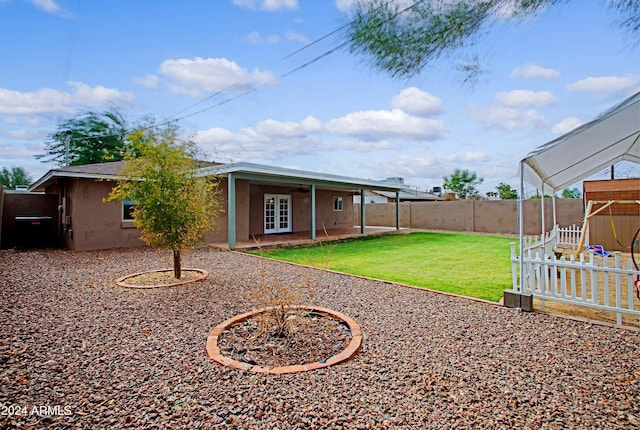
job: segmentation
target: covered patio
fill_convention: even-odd
[[[358,178],[242,162],[203,168],[201,174],[207,176],[223,176],[226,188],[226,245],[222,245],[229,249],[256,247],[254,237],[260,239],[261,243],[301,243],[321,240],[327,231],[329,238],[337,238],[371,234],[376,231],[366,225],[366,205],[360,205],[361,226],[353,227],[353,195],[359,195],[362,201],[367,191],[381,191],[393,193],[397,197],[404,188],[404,184],[392,182]],[[396,198],[395,230],[400,230],[400,200]],[[213,243],[221,241],[219,236],[206,242]]]
[[[404,233],[409,233],[410,229],[397,229],[393,227],[366,227],[363,234],[360,226],[356,226],[349,228],[341,228],[322,230],[316,230],[315,239],[311,239],[311,235],[309,231],[271,235],[260,235],[255,237],[255,240],[245,241],[236,241],[235,250],[246,250],[261,247],[296,246],[316,243],[326,241],[331,241],[369,236]],[[208,245],[222,249],[229,250],[228,242],[215,242]]]

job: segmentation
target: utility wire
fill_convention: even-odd
[[[172,119],[169,118],[189,110],[241,84],[237,83],[229,86],[212,94],[206,98],[170,116],[158,125],[161,126],[175,121],[179,121],[199,114],[223,105],[255,91],[267,85],[268,84],[261,84],[239,94],[194,112]],[[282,79],[302,70],[326,57],[331,55],[348,45],[351,42],[348,40],[335,47],[328,50],[305,63],[292,69],[278,77]],[[355,22],[355,19],[348,23],[335,29],[282,58],[280,61],[287,59],[315,45],[321,41],[343,30]],[[403,14],[409,11],[419,4],[426,0],[418,0],[395,13],[389,20],[394,19]],[[387,23],[388,21],[378,24],[381,26]],[[393,3],[398,0],[392,0]]]
[[[243,82],[237,82],[226,87],[211,94],[205,98],[167,117],[154,126],[162,126],[188,118],[205,112],[231,102],[256,91],[266,86],[268,84],[260,84],[233,96],[201,109],[181,116],[176,116],[182,113],[194,108],[214,98],[243,85]],[[306,68],[315,63],[333,54],[348,45],[351,42],[347,40],[339,45],[328,50],[303,64],[299,65],[279,76],[279,79],[283,79]],[[329,32],[280,59],[282,61],[292,57],[350,26],[356,20],[353,20],[348,23],[337,28]],[[400,15],[405,13],[426,0],[418,0],[395,13],[390,19],[394,19]],[[378,25],[385,25],[386,21]],[[391,0],[394,2],[399,0]]]

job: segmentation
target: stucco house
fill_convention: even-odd
[[[363,196],[367,190],[400,193],[404,186],[396,183],[355,178],[247,163],[234,163],[204,166],[199,169],[202,176],[219,176],[225,211],[217,220],[217,231],[206,233],[204,243],[227,243],[230,249],[234,249],[238,241],[249,241],[255,236],[309,231],[309,239],[316,239],[317,230],[353,227],[354,207],[352,196],[356,193]],[[74,250],[93,250],[144,245],[139,239],[140,233],[134,226],[130,210],[133,202],[103,202],[115,184],[122,166],[122,161],[66,167],[50,170],[30,186],[29,191],[42,193],[56,204],[52,232],[59,246]],[[365,204],[361,208],[361,233],[365,232],[366,225]],[[399,229],[399,208],[397,214]]]

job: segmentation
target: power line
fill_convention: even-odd
[[[239,81],[209,95],[205,98],[194,103],[167,117],[159,123],[153,124],[156,126],[161,126],[186,119],[231,102],[256,91],[267,85],[266,83],[251,87],[247,90],[219,102],[193,112],[181,116],[177,116],[213,99],[214,98],[234,89],[245,85],[243,82]],[[333,54],[348,45],[351,41],[347,40],[304,63],[291,69],[278,77],[283,79],[306,68],[315,63]],[[333,35],[343,30],[355,22],[355,19],[329,32],[280,59],[280,61],[290,58],[306,50]],[[398,10],[393,16],[389,18],[389,21],[410,10],[426,0],[418,0],[403,9]],[[377,24],[380,26],[385,25],[388,21]],[[385,4],[393,3],[399,0],[393,0]]]
[[[237,86],[241,85],[241,83],[236,83],[229,86],[210,95],[204,99],[193,104],[170,116],[158,125],[164,125],[174,121],[179,121],[223,105],[255,91],[267,85],[265,84],[258,85],[238,95],[224,100],[220,102],[186,115],[172,119],[170,118],[204,103],[205,102]],[[333,54],[348,45],[351,42],[348,40],[335,47],[328,50],[305,63],[290,70],[284,74],[280,75],[279,79],[283,79]],[[333,35],[347,28],[356,21],[352,19],[350,22],[339,27],[329,32],[280,59],[280,61],[290,58],[302,52]],[[398,11],[387,21],[383,22],[377,25],[381,26],[414,8],[414,7],[426,0],[419,0],[414,2],[410,5]],[[393,0],[385,4],[393,3],[399,0]]]

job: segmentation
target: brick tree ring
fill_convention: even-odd
[[[146,289],[177,286],[199,281],[206,278],[209,274],[206,270],[191,268],[183,268],[181,270],[183,277],[179,279],[173,278],[173,269],[165,269],[148,271],[127,275],[116,280],[118,286],[130,288]]]
[[[334,319],[347,326],[351,336],[350,342],[343,350],[328,358],[310,363],[281,366],[271,366],[240,361],[224,355],[219,344],[220,339],[225,331],[230,329],[234,325],[243,323],[248,320],[275,309],[271,307],[264,308],[237,315],[222,322],[211,331],[207,339],[206,348],[209,357],[214,361],[225,366],[241,370],[258,373],[277,374],[296,373],[323,368],[346,361],[353,357],[360,349],[363,337],[363,333],[358,323],[350,317],[342,313],[325,308],[310,306],[291,306],[290,310],[306,311]]]

